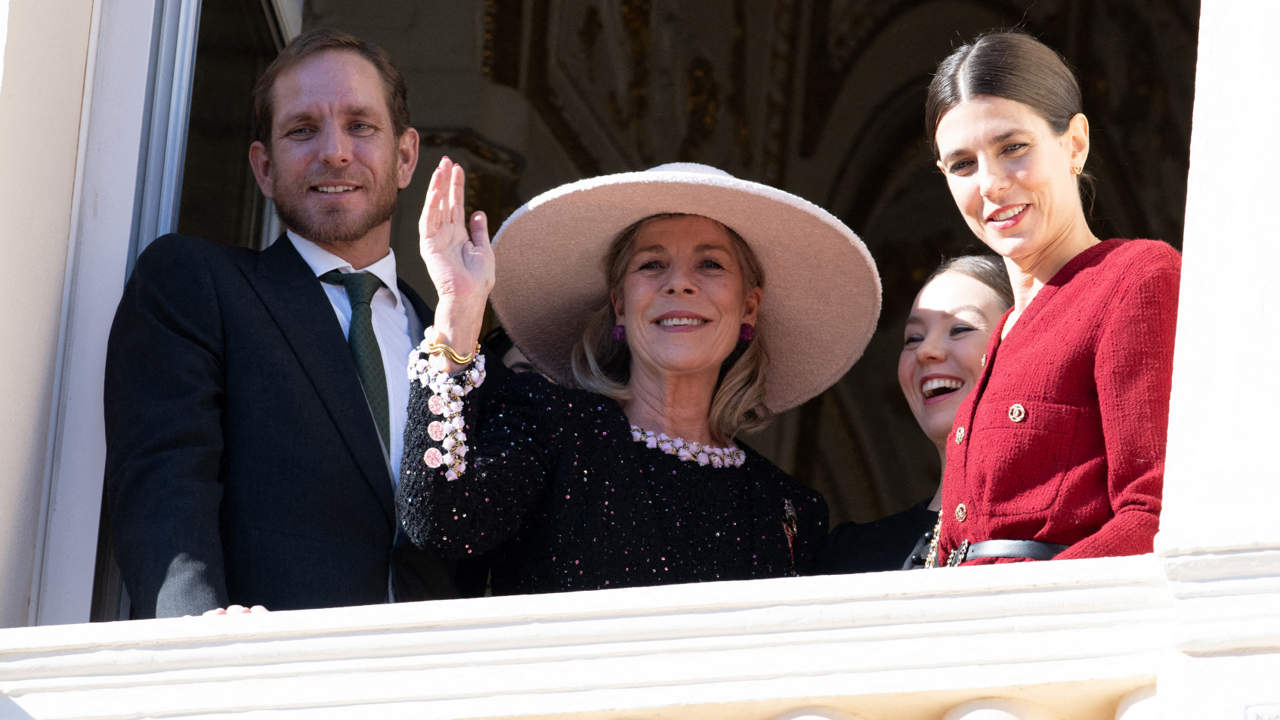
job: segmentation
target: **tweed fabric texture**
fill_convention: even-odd
[[[616,401],[593,393],[556,386],[534,373],[522,373],[464,398],[468,450],[465,470],[455,482],[445,479],[445,468],[428,468],[422,456],[434,443],[428,434],[430,391],[417,382],[412,384],[405,452],[397,505],[403,531],[419,547],[433,549],[448,558],[486,557],[492,565],[491,588],[496,595],[773,577],[810,573],[826,533],[827,507],[821,495],[797,483],[771,463],[749,449],[741,467],[715,467],[681,459],[633,439],[628,420]]]

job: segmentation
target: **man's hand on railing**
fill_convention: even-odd
[[[249,614],[266,613],[270,611],[262,605],[255,605],[251,607],[246,607],[238,604],[234,604],[224,608],[215,608],[204,612],[202,616]]]

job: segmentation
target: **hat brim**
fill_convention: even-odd
[[[836,217],[804,199],[772,187],[719,173],[659,169],[594,177],[562,186],[537,196],[513,213],[495,235],[496,283],[491,298],[494,310],[513,341],[537,369],[561,384],[573,384],[570,356],[590,316],[608,301],[603,258],[614,237],[642,218],[661,213],[695,214],[714,219],[739,233],[759,259],[765,279],[755,336],[763,340],[770,360],[765,379],[765,405],[776,413],[795,407],[834,384],[859,359],[875,329],[881,306],[881,285],[873,259],[860,239]]]

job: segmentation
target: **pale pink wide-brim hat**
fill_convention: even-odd
[[[738,232],[759,259],[764,273],[764,292],[755,337],[764,341],[769,358],[765,384],[765,404],[776,413],[795,407],[834,384],[859,359],[875,329],[881,306],[881,286],[875,263],[861,240],[835,216],[800,197],[766,185],[736,178],[721,170],[701,164],[673,163],[642,171],[599,176],[560,186],[532,199],[509,216],[493,240],[498,274],[491,298],[494,309],[514,343],[537,369],[559,383],[572,385],[571,352],[590,316],[608,301],[604,256],[619,233],[642,218],[663,213],[695,214],[713,219]]]

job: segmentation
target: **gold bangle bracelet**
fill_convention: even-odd
[[[478,342],[473,352],[466,355],[461,355],[449,345],[436,342],[431,342],[426,349],[428,354],[433,355],[443,354],[455,363],[461,365],[465,365],[470,363],[476,358],[482,348]]]

